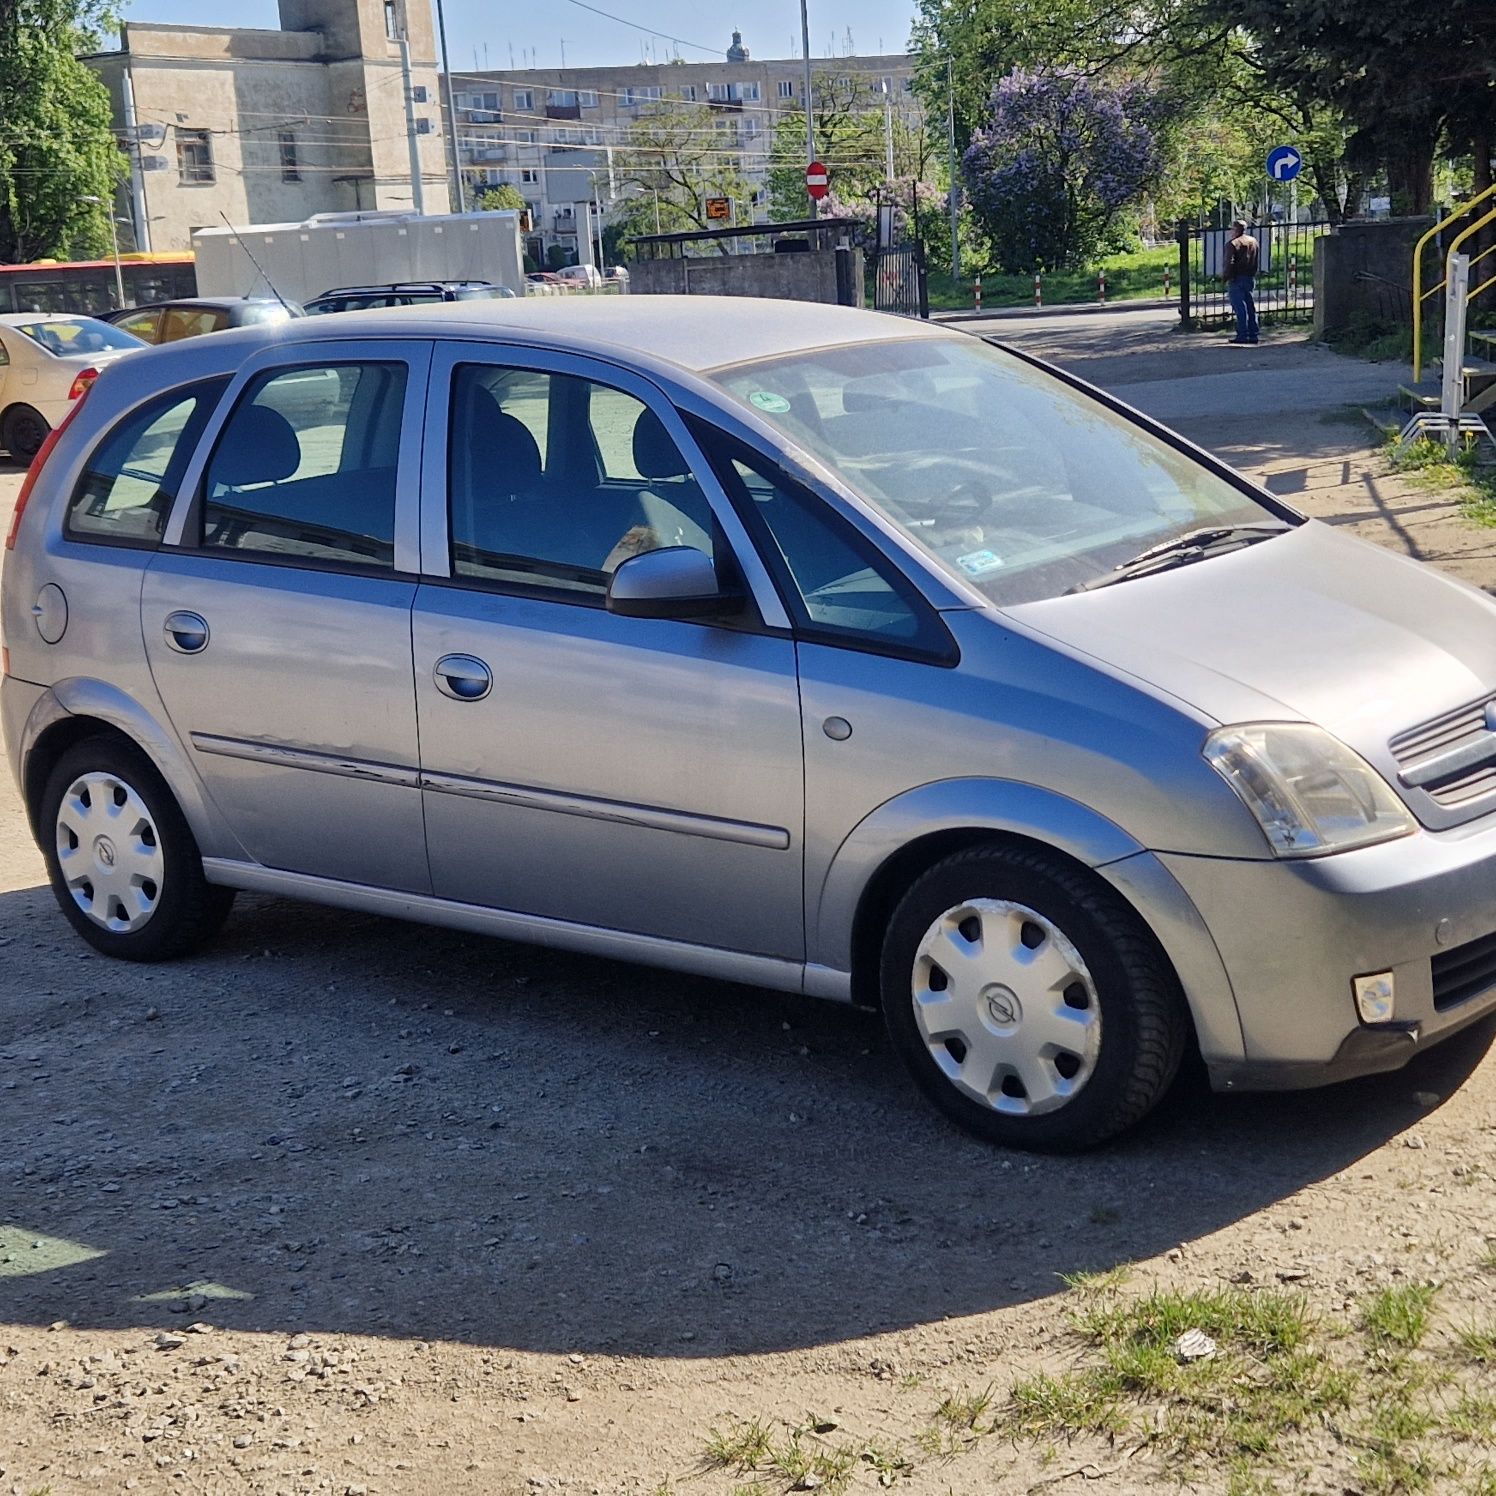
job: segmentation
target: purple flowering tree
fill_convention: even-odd
[[[987,236],[1000,268],[1012,272],[1073,267],[1087,262],[1103,244],[1120,213],[1154,186],[1162,169],[1162,153],[1154,126],[1159,103],[1141,83],[1115,84],[1064,71],[1047,75],[1015,69],[993,87],[989,122],[975,134],[961,164],[971,212]]]

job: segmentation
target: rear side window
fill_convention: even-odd
[[[265,375],[250,386],[227,421],[208,465],[204,483],[202,547],[257,555],[261,558],[393,569],[397,462],[406,380],[404,364],[372,362],[296,368]]]
[[[118,422],[93,450],[68,506],[64,531],[70,539],[156,547],[182,477],[203,428],[230,380],[223,378],[176,390],[142,405]]]

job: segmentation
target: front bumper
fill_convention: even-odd
[[[1450,832],[1422,832],[1374,847],[1316,859],[1244,861],[1164,853],[1157,857],[1188,895],[1215,940],[1235,1001],[1244,1051],[1240,1058],[1205,1055],[1213,1084],[1219,1089],[1279,1089],[1307,1087],[1398,1068],[1418,1052],[1496,1011],[1496,961],[1489,962],[1490,974],[1455,990],[1435,979],[1435,961],[1496,932],[1496,818],[1489,817]],[[1392,1023],[1371,1025],[1360,1022],[1352,991],[1352,977],[1391,970],[1397,999]]]

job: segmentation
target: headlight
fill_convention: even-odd
[[[1280,857],[1306,856],[1344,850],[1412,833],[1416,823],[1383,778],[1371,766],[1322,728],[1310,724],[1270,723],[1220,728],[1208,737],[1203,751],[1206,759],[1219,772],[1257,819],[1273,852]]]

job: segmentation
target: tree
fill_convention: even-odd
[[[110,225],[115,189],[127,169],[112,132],[111,107],[106,88],[75,54],[93,48],[108,17],[96,0],[0,0],[0,228],[0,261],[24,262],[40,258],[83,258],[105,254],[111,244]]]
[[[1103,247],[1121,209],[1140,198],[1157,180],[1163,162],[1152,120],[1155,112],[1151,95],[1139,84],[1111,85],[1071,71],[1048,77],[1015,68],[993,88],[990,121],[975,133],[961,163],[970,206],[1002,269],[1012,272],[1071,267],[1084,262]]]
[[[663,231],[713,227],[706,215],[706,199],[716,197],[741,203],[752,197],[752,188],[743,174],[733,115],[696,105],[669,100],[640,118],[629,131],[624,144],[615,151],[615,179],[621,188],[632,187],[650,199],[649,212],[657,202]]]
[[[479,211],[506,211],[527,212],[528,205],[522,193],[512,184],[505,183],[497,185],[482,187],[475,193],[474,206]]]

